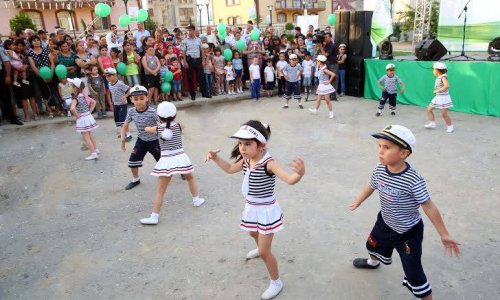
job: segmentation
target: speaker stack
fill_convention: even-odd
[[[372,57],[372,45],[370,40],[371,32],[371,26],[373,11],[339,11],[336,13],[335,40],[337,46],[343,43],[347,45],[347,49],[346,84],[346,94],[351,96],[362,97],[364,93],[364,59]]]

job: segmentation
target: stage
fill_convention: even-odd
[[[448,67],[448,77],[450,84],[450,93],[454,106],[449,110],[470,113],[500,117],[500,63],[484,61],[461,61],[443,61]],[[381,91],[377,85],[378,79],[385,74],[385,66],[389,63],[396,64],[396,75],[407,85],[404,95],[398,94],[398,103],[427,107],[434,95],[433,90],[435,79],[432,71],[433,61],[416,61],[408,57],[398,57],[393,60],[365,59],[364,64],[365,69],[364,98],[378,100],[381,96]]]

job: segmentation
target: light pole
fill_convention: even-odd
[[[73,15],[71,9],[71,3],[69,3],[66,5],[67,11],[68,11],[71,23],[71,28],[72,26],[74,37],[75,42],[76,40],[76,32],[75,25],[73,21]]]
[[[267,7],[269,11],[270,19],[270,24],[268,25],[272,26],[272,15],[273,5],[268,5]]]
[[[200,34],[202,34],[202,19],[201,15],[202,7],[205,5],[203,4],[197,4],[198,9],[199,13],[200,29]]]
[[[210,19],[209,8],[210,0],[205,0],[204,5],[206,6],[207,16],[207,25],[210,25]]]
[[[304,10],[304,16],[307,16],[307,2],[308,1],[304,0],[302,2]]]
[[[128,0],[123,0],[125,7],[126,13],[128,16],[128,5],[127,7]],[[129,32],[130,30],[130,25],[127,25]]]

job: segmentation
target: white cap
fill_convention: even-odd
[[[316,59],[317,60],[321,62],[324,62],[328,59],[323,55],[318,55]]]
[[[267,141],[263,134],[254,128],[248,125],[244,125],[240,127],[240,128],[236,133],[231,136],[231,138],[235,138],[247,140],[253,139],[257,139],[260,143],[265,144],[267,143]]]
[[[412,153],[412,149],[416,143],[416,139],[412,132],[407,128],[403,126],[399,125],[389,125],[384,128],[381,132],[371,135],[376,138],[380,138],[388,140],[406,149],[410,150]]]
[[[117,72],[115,68],[107,68],[104,70],[104,74],[117,74]]]
[[[157,107],[157,112],[158,116],[164,118],[173,117],[175,116],[177,111],[175,105],[169,102],[163,101],[165,102],[161,102]]]
[[[433,66],[434,69],[442,70],[446,70],[447,68],[447,67],[444,63],[440,62],[436,62]]]
[[[67,80],[74,85],[79,88],[81,87],[82,81],[80,78],[71,78],[73,79],[68,78]]]
[[[297,59],[297,55],[295,54],[291,54],[289,57],[289,59]]]
[[[346,44],[341,44],[340,43],[339,48],[346,48]]]
[[[146,95],[148,94],[148,90],[143,86],[140,85],[136,85],[130,89],[130,96],[139,95]]]
[[[395,69],[395,65],[391,63],[390,63],[386,65],[386,70],[393,69]]]

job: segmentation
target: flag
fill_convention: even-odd
[[[377,0],[375,8],[373,15],[372,22],[371,37],[377,45],[379,44],[390,35],[393,33],[392,20],[390,5],[389,0]]]

